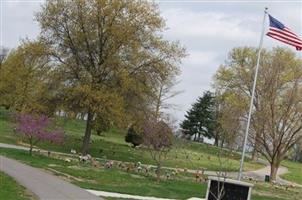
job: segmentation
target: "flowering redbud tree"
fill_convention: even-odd
[[[29,152],[31,156],[34,145],[41,141],[47,141],[59,144],[62,144],[64,139],[64,131],[59,129],[55,129],[54,130],[52,121],[46,116],[37,116],[26,114],[22,114],[17,117],[17,123],[16,132],[28,140],[30,147]]]
[[[143,125],[143,138],[144,142],[143,143],[147,148],[150,153],[151,157],[155,162],[157,166],[156,173],[158,183],[160,180],[161,170],[164,160],[166,160],[167,156],[168,153],[172,145],[173,134],[171,128],[164,121],[148,120]]]

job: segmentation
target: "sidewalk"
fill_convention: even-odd
[[[93,190],[86,190],[89,192],[95,195],[105,197],[122,198],[128,199],[145,200],[177,200],[175,199],[161,198],[146,196],[131,195],[118,193],[108,192]],[[206,199],[202,199],[193,197],[189,199],[187,200],[204,200]]]
[[[42,170],[29,166],[15,160],[1,156],[0,157],[0,171],[2,171],[16,180],[20,184],[29,190],[36,195],[39,199],[44,200],[99,200],[103,198],[98,197],[88,192],[83,189],[61,179],[53,175],[47,173]]]

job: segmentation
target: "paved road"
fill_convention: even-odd
[[[269,165],[265,167],[258,170],[245,172],[244,171],[243,176],[252,177],[254,177],[252,178],[259,181],[263,181],[265,176],[266,175],[270,175],[270,167]],[[290,183],[280,178],[279,176],[284,174],[288,172],[288,169],[286,167],[280,166],[277,172],[277,178],[276,182],[285,185],[287,185],[287,183]]]
[[[265,177],[265,175],[270,175],[270,166],[267,166],[258,170],[253,171],[249,171],[243,172],[243,178],[252,178],[253,180],[260,181],[264,181]],[[302,187],[302,185],[297,184],[289,181],[283,180],[285,179],[280,178],[280,175],[282,175],[288,172],[288,170],[286,167],[280,166],[277,173],[277,178],[276,182],[282,185],[293,185],[297,186]],[[237,179],[238,173],[239,172],[226,172],[226,174],[227,178],[236,179]],[[208,170],[204,171],[204,174],[208,176],[217,176],[218,171],[206,171]],[[191,173],[197,173],[197,170],[193,170],[189,169],[188,172]],[[168,169],[172,169],[174,168],[170,168]]]
[[[23,150],[29,150],[29,148],[27,147],[25,147],[17,145],[8,144],[4,143],[0,143],[0,147],[5,148],[9,148]]]
[[[4,157],[5,156],[0,156],[0,171],[2,171],[8,175],[14,178],[18,183],[22,185],[36,195],[39,199],[44,200],[100,200],[101,198],[94,195],[88,192],[83,189],[61,179],[53,175],[47,173],[41,170],[21,163],[15,160]]]

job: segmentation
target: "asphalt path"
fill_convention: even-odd
[[[2,171],[16,180],[20,184],[36,195],[39,199],[44,200],[101,200],[102,198],[96,196],[88,192],[83,189],[63,180],[40,169],[35,168],[24,164],[18,161],[2,156],[0,156],[0,171]]]

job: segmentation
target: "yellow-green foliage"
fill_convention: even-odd
[[[0,76],[0,93],[1,95],[0,104],[20,112],[31,112],[33,111],[47,113],[53,106],[48,104],[52,93],[52,92],[48,85],[53,84],[52,87],[56,87],[51,80],[52,72],[51,66],[49,63],[49,59],[44,45],[40,42],[25,41],[16,49],[11,51],[2,65]]]

